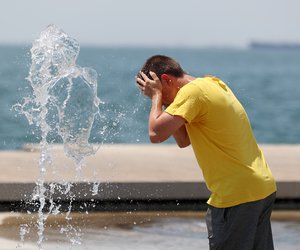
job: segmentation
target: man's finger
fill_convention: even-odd
[[[144,86],[145,85],[145,81],[138,77],[136,77],[136,81],[139,85]]]
[[[153,79],[154,80],[159,80],[159,79],[155,72],[151,71],[149,73]]]
[[[140,74],[143,78],[145,82],[146,81],[150,80],[146,74],[142,72],[140,72]]]
[[[137,83],[137,87],[140,89],[145,88],[144,85]]]
[[[145,88],[143,85],[139,84],[137,84],[137,86],[141,92],[144,92]]]

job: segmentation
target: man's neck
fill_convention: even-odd
[[[190,75],[186,74],[183,76],[184,77],[178,79],[178,84],[181,88],[182,87],[192,81],[196,79],[196,78]]]

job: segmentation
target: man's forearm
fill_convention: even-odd
[[[151,98],[152,104],[151,103],[151,108],[149,116],[149,135],[150,139],[156,136],[157,134],[156,128],[157,124],[157,120],[162,113],[162,95],[161,93],[157,93]]]

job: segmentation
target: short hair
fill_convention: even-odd
[[[162,55],[154,55],[146,60],[146,61],[142,67],[141,72],[142,72],[147,75],[151,80],[152,78],[149,72],[151,71],[155,73],[159,78],[160,80],[162,74],[169,74],[175,77],[182,77],[185,73],[185,72],[180,65],[180,64],[170,57]],[[138,75],[139,77],[139,72]]]

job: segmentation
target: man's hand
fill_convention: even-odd
[[[149,97],[151,100],[155,95],[159,94],[160,96],[162,92],[162,85],[160,80],[157,75],[153,72],[149,71],[151,72],[149,72],[152,78],[151,80],[147,75],[142,72],[139,73],[139,77],[136,77],[136,80],[139,88],[144,95]]]
[[[162,85],[160,80],[154,72],[150,72],[152,79],[142,72],[140,72],[138,77],[136,77],[136,81],[141,92],[145,95],[151,98],[152,104],[149,116],[149,135],[151,142],[155,143],[159,143],[164,141],[168,138],[173,135],[179,147],[185,147],[189,145],[190,141],[185,128],[185,119],[179,116],[173,116],[169,114],[162,111]],[[164,104],[165,107],[169,105]]]

